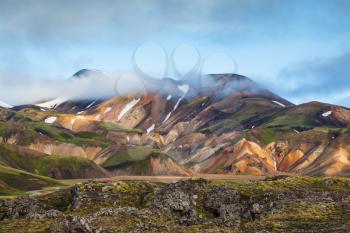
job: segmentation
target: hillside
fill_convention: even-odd
[[[120,148],[119,150],[104,154],[106,160],[100,165],[110,171],[114,175],[133,175],[156,176],[166,175],[179,176],[187,176],[191,175],[191,171],[178,164],[171,158],[166,154],[154,149],[145,147],[128,147],[124,148]]]
[[[0,163],[13,168],[23,170],[32,173],[57,179],[68,179],[87,178],[108,177],[109,173],[97,165],[92,161],[82,158],[74,156],[67,156],[49,155],[21,147],[17,146],[7,145],[0,143]]]
[[[25,191],[38,190],[46,187],[57,186],[61,186],[62,183],[50,178],[26,172],[22,170],[16,169],[0,164],[0,196],[23,195]]]
[[[98,177],[104,167],[113,174],[134,175],[187,175],[198,173],[265,175],[273,175],[283,172],[310,175],[348,175],[350,168],[348,143],[349,139],[350,110],[344,107],[318,102],[313,102],[295,105],[280,97],[246,77],[234,74],[217,74],[204,76],[199,80],[181,81],[168,78],[162,79],[145,78],[143,81],[146,92],[131,92],[126,95],[119,95],[94,99],[69,99],[58,97],[43,104],[17,106],[11,109],[0,109],[0,136],[3,143],[15,145],[28,150],[55,156],[42,158],[48,160],[59,156],[61,167],[74,167],[76,163],[90,164],[91,171],[70,175],[60,175],[66,172],[59,170],[57,177]],[[81,70],[72,78],[76,81],[108,75],[100,71],[90,70]],[[142,157],[137,148],[147,151],[150,147],[151,152]],[[57,162],[50,161],[53,167]]]

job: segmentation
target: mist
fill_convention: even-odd
[[[119,94],[118,92],[123,93],[130,91],[139,91],[142,87],[138,86],[136,75],[131,73],[113,73],[93,72],[93,74],[85,75],[81,77],[72,77],[64,79],[45,78],[36,77],[22,76],[2,78],[0,85],[0,100],[13,106],[27,104],[34,104],[53,99],[58,97],[68,99],[80,99],[99,98],[110,97]]]

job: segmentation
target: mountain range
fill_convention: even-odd
[[[7,190],[27,190],[47,185],[56,181],[50,178],[63,179],[105,177],[116,175],[169,175],[190,176],[198,173],[244,175],[274,175],[284,173],[307,175],[350,176],[350,108],[325,103],[313,102],[296,105],[264,88],[245,76],[234,74],[213,74],[189,81],[184,80],[143,78],[142,82],[144,89],[125,94],[98,98],[88,98],[72,99],[62,96],[39,103],[31,103],[14,107],[0,101],[0,192]],[[94,75],[106,75],[100,71],[83,69],[78,72],[71,78],[81,80]],[[26,185],[17,185],[13,177],[21,177],[22,182],[28,181]]]

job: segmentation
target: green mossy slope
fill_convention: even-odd
[[[27,191],[41,189],[45,187],[58,186],[62,185],[60,182],[50,178],[30,173],[17,169],[2,165],[0,165],[0,195],[9,195],[20,194],[24,192],[22,191]]]

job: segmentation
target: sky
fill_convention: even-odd
[[[247,76],[281,96],[297,104],[315,100],[342,105],[350,107],[350,0],[306,0],[302,1],[284,0],[159,0],[69,0],[0,0],[0,100],[13,104],[20,104],[40,98],[49,97],[62,90],[63,81],[79,70],[84,68],[101,70],[115,74],[134,72],[136,67],[154,77],[161,78],[165,76],[180,79],[190,78],[193,70],[203,73],[219,73],[234,72]]]

